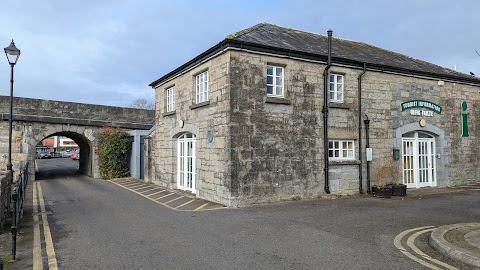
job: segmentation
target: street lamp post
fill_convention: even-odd
[[[20,55],[20,51],[15,45],[15,44],[12,38],[11,44],[4,49],[8,61],[11,67],[10,91],[9,110],[9,131],[8,154],[8,159],[7,168],[10,180],[10,183],[13,183],[13,177],[12,154],[12,136],[13,114],[13,93],[14,71],[14,67]],[[18,231],[17,222],[17,203],[18,195],[15,190],[13,195],[12,193],[12,199],[14,202],[14,211],[12,221],[12,225],[11,229],[12,235],[12,252],[13,256],[12,258],[15,262],[16,258],[16,239]]]
[[[5,53],[8,61],[11,67],[10,91],[9,110],[9,139],[8,148],[9,146],[8,154],[8,158],[7,169],[9,172],[10,177],[10,181],[13,182],[13,177],[12,154],[12,136],[13,114],[13,94],[14,72],[14,67],[20,55],[20,51],[15,45],[15,44],[12,38],[11,44],[8,47],[4,48]]]

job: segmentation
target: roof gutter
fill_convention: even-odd
[[[328,53],[327,66],[326,66],[323,74],[324,78],[324,101],[322,113],[323,113],[324,140],[324,178],[325,184],[324,188],[326,193],[330,195],[329,180],[329,158],[328,151],[329,147],[328,132],[328,103],[329,93],[328,89],[329,83],[329,70],[331,66],[332,58],[331,60],[332,37],[333,31],[328,29]]]

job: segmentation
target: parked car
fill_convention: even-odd
[[[73,153],[72,153],[70,157],[71,157],[72,160],[79,160],[80,158],[80,154],[79,152],[75,152]]]
[[[52,158],[52,156],[49,152],[45,151],[38,151],[36,154],[36,158],[39,159],[48,159]]]
[[[76,151],[70,150],[66,150],[61,152],[60,151],[61,157],[71,157],[71,155]]]

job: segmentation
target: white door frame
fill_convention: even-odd
[[[195,180],[196,176],[196,166],[195,162],[196,158],[195,156],[196,152],[196,140],[195,135],[189,133],[185,133],[178,137],[177,150],[177,188],[183,190],[189,191],[196,194]]]
[[[418,188],[428,186],[437,186],[436,175],[435,142],[435,138],[431,135],[425,133],[413,132],[407,137],[402,137],[402,169],[403,183],[407,185],[408,188]]]

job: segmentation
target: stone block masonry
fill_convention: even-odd
[[[161,128],[156,131],[154,139],[156,155],[155,167],[157,171],[154,183],[172,188],[177,187],[177,137],[185,132],[196,135],[196,196],[231,206],[237,206],[291,199],[295,197],[314,198],[324,194],[323,155],[323,74],[325,64],[245,51],[227,51],[156,87],[156,103],[160,109],[156,121]],[[458,185],[480,176],[479,160],[480,152],[473,146],[477,136],[480,100],[472,98],[467,99],[469,119],[470,137],[462,137],[460,117],[462,112],[460,106],[465,97],[478,96],[479,86],[448,82],[438,86],[437,80],[370,70],[366,70],[362,86],[362,121],[367,114],[370,121],[370,144],[373,149],[372,171],[383,159],[392,158],[392,149],[402,149],[402,139],[416,133],[434,138],[436,155],[429,158],[436,163],[433,186],[447,186]],[[330,161],[329,175],[331,192],[338,195],[351,195],[359,192],[359,165],[363,176],[363,191],[367,190],[365,151],[359,156],[359,139],[366,146],[364,126],[358,127],[358,77],[363,69],[333,65],[329,72],[343,75],[343,102],[329,102],[329,140],[348,140],[354,142],[354,158],[349,160]],[[266,66],[273,63],[284,68],[284,98],[266,97]],[[195,74],[209,70],[209,102],[200,106],[192,106],[195,102]],[[426,100],[443,108],[425,108],[429,113],[412,114],[407,110],[403,110],[401,105],[410,100]],[[177,106],[175,113],[165,114],[166,89],[175,85]],[[421,127],[418,121],[424,117],[427,126]],[[182,129],[178,125],[180,119],[186,123]],[[402,159],[396,161],[399,166],[403,166]],[[372,175],[371,184],[378,181]],[[357,138],[360,127],[362,136]]]

